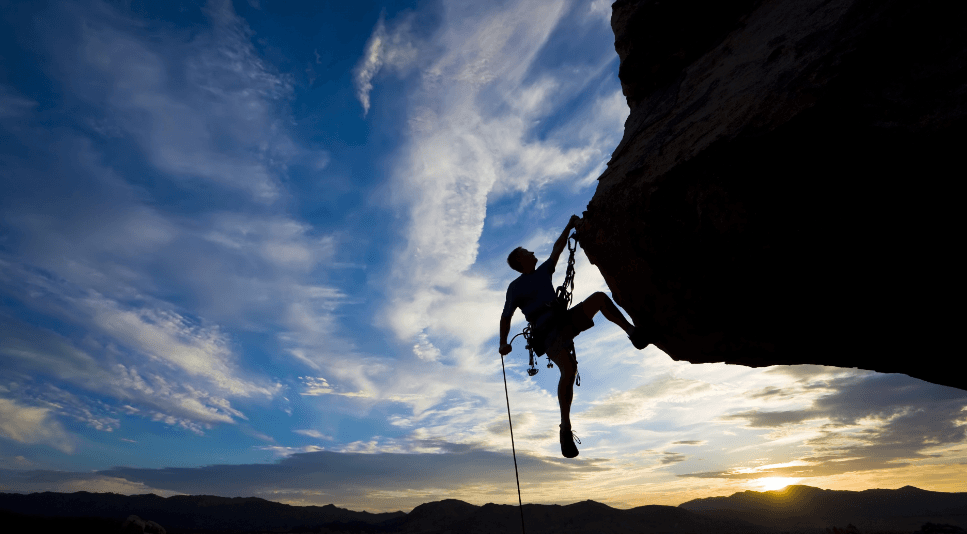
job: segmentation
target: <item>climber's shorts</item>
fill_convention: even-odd
[[[582,332],[594,326],[593,320],[584,313],[583,301],[582,303],[573,307],[566,312],[557,326],[548,334],[545,344],[548,354],[557,354],[561,352],[568,352],[575,337]]]

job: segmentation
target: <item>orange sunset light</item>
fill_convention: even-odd
[[[801,481],[803,478],[785,477],[763,477],[750,482],[760,491],[768,491],[779,490],[787,486],[795,484]]]

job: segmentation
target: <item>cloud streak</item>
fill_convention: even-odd
[[[105,107],[114,124],[135,140],[153,164],[174,178],[208,181],[222,187],[242,191],[261,202],[273,202],[281,196],[277,174],[285,168],[275,163],[292,157],[297,149],[281,129],[272,107],[292,95],[291,81],[270,71],[253,50],[248,31],[227,0],[212,0],[205,10],[213,26],[211,32],[202,33],[188,43],[173,41],[158,34],[150,41],[139,36],[147,30],[102,4],[89,11],[78,5],[63,8],[69,30],[49,37],[59,66],[76,95],[89,103]],[[79,43],[65,43],[65,37],[78,32]]]
[[[373,89],[373,80],[381,70],[385,67],[398,72],[403,72],[417,60],[418,52],[418,47],[411,32],[411,18],[405,16],[396,22],[391,29],[387,29],[384,10],[381,14],[373,31],[365,46],[365,52],[354,70],[354,84],[356,88],[356,93],[366,117],[370,108],[370,95]]]
[[[68,473],[49,471],[4,471],[7,487],[28,489],[43,480],[46,486],[64,487],[70,480],[75,486],[83,481],[111,481],[125,493],[143,492],[148,489],[169,494],[191,494],[231,496],[270,496],[275,500],[313,504],[352,503],[354,508],[387,511],[412,508],[434,497],[441,499],[447,496],[479,502],[481,494],[500,502],[511,502],[508,484],[513,478],[509,455],[480,449],[471,445],[434,442],[440,453],[372,453],[318,451],[292,453],[271,464],[215,465],[193,468],[142,469],[121,467],[89,473]],[[548,485],[576,481],[586,476],[607,472],[608,468],[595,461],[566,462],[520,453],[518,459],[519,468],[529,474],[523,486],[534,490]]]

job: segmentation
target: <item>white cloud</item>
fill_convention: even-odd
[[[187,43],[157,34],[145,39],[145,29],[136,21],[125,19],[106,5],[89,13],[78,6],[64,7],[72,23],[81,22],[81,43],[66,43],[60,35],[50,36],[55,56],[76,96],[107,108],[114,123],[138,142],[146,156],[163,173],[186,180],[205,180],[220,187],[242,191],[261,202],[274,202],[281,194],[278,175],[285,171],[285,162],[294,158],[300,150],[283,131],[276,110],[277,104],[292,95],[292,81],[271,71],[259,58],[249,39],[250,32],[227,0],[212,1],[205,10],[212,22],[211,31],[198,33]]]
[[[653,416],[661,403],[683,403],[710,394],[714,389],[711,384],[694,380],[675,378],[665,376],[633,389],[618,392],[598,401],[592,401],[592,407],[581,414],[581,420],[605,424],[610,426],[632,424]]]
[[[48,384],[43,396],[43,402],[49,405],[55,412],[72,418],[100,431],[111,432],[120,427],[120,420],[115,416],[111,407],[101,401],[93,399],[61,389],[52,384]]]
[[[203,327],[193,324],[184,317],[172,311],[146,308],[138,309],[123,309],[116,303],[96,296],[85,299],[80,305],[91,313],[91,321],[98,329],[118,342],[157,361],[163,362],[181,370],[190,376],[204,378],[218,389],[234,396],[271,395],[271,390],[239,379],[232,368],[232,354],[227,347],[227,339],[216,329]]]
[[[75,450],[74,440],[52,416],[48,408],[25,406],[9,399],[0,398],[0,436],[23,444],[45,444],[67,453],[71,453]]]
[[[295,433],[322,440],[332,441],[335,438],[323,434],[317,430],[311,429],[298,429],[293,431]]]
[[[612,11],[612,0],[591,0],[588,10],[590,14],[601,16],[608,22],[610,22]]]
[[[322,447],[311,445],[301,447],[268,446],[258,448],[261,450],[271,451],[277,458],[283,458],[288,457],[294,454],[316,452],[324,450]]]
[[[417,337],[419,342],[413,346],[413,351],[416,356],[423,360],[432,361],[436,361],[440,358],[441,352],[428,340],[428,336],[424,333],[420,333]]]
[[[194,375],[165,359],[151,356],[140,351],[137,345],[126,347],[117,340],[102,344],[93,339],[105,335],[93,329],[86,343],[87,349],[99,352],[99,358],[94,358],[85,350],[52,332],[19,324],[0,324],[3,340],[0,344],[0,352],[6,360],[5,376],[12,372],[22,373],[20,380],[26,384],[17,391],[20,397],[45,406],[54,413],[80,421],[96,429],[109,432],[119,427],[121,414],[141,416],[199,433],[217,423],[230,423],[247,416],[232,406],[227,397],[259,395],[272,396],[278,389],[278,385],[262,385],[240,378],[232,365],[226,365],[221,369],[210,369],[203,376]],[[113,398],[115,402],[109,403],[47,383],[51,377],[101,396]],[[150,333],[146,334],[149,351],[152,343],[167,339],[169,334]],[[203,353],[189,354],[198,347],[189,350],[188,358],[200,358],[202,368],[208,355]],[[172,351],[186,350],[179,340],[170,340]]]
[[[367,42],[364,55],[357,66],[355,74],[355,82],[357,89],[357,96],[364,110],[364,115],[368,113],[370,106],[370,93],[373,87],[372,81],[382,65],[382,58],[381,58],[383,43],[386,38],[384,16],[381,15],[373,32]]]
[[[383,67],[388,67],[398,71],[404,71],[416,61],[418,54],[418,49],[410,30],[410,19],[404,18],[396,22],[391,29],[387,30],[384,11],[380,16],[372,33],[366,44],[363,56],[358,63],[354,71],[354,83],[356,87],[357,96],[363,108],[365,117],[370,108],[370,94],[373,88],[373,80]]]
[[[324,262],[331,260],[335,251],[335,239],[332,235],[312,236],[312,226],[283,216],[265,217],[254,217],[249,214],[235,213],[221,213],[211,216],[211,224],[203,238],[225,247],[228,252],[235,252],[244,257],[260,256],[265,262],[273,267],[302,272],[309,272]],[[339,297],[338,292],[330,289],[330,296]]]

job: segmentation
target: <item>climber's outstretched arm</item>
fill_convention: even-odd
[[[555,243],[550,254],[549,259],[551,265],[555,267],[559,260],[561,254],[567,245],[568,239],[570,232],[581,219],[576,215],[572,215],[564,230]]]

